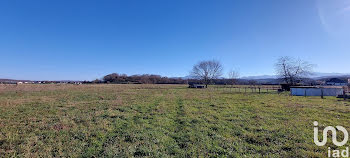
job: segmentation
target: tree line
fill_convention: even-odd
[[[190,76],[188,79],[180,78],[171,78],[153,74],[133,75],[129,76],[125,74],[112,73],[105,76],[100,80],[96,79],[93,83],[104,83],[127,84],[182,84],[195,83],[204,84],[206,87],[210,84],[231,84],[229,85],[238,84],[256,84],[256,81],[252,80],[243,80],[239,79],[239,72],[234,70],[230,70],[226,76],[226,78],[222,77],[223,75],[223,67],[220,61],[214,60],[208,60],[204,61],[201,61],[194,65],[189,75]],[[275,71],[281,81],[286,84],[292,85],[296,85],[306,79],[312,72],[313,65],[305,61],[286,56],[278,59],[275,64]]]
[[[105,76],[104,76],[102,80],[95,80],[95,82],[104,83],[124,84],[187,84],[187,80],[185,80],[181,78],[173,78],[163,77],[159,75],[148,74],[138,75],[133,75],[129,76],[125,74],[112,73]]]

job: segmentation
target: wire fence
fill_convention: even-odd
[[[281,86],[277,85],[215,85],[208,87],[211,88],[213,90],[227,92],[232,92],[249,93],[272,93],[276,92],[277,94],[281,88]]]
[[[349,94],[350,92],[350,86],[345,86],[344,89],[345,92]]]

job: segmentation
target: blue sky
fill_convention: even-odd
[[[146,73],[157,74],[171,77],[188,75],[193,65],[201,60],[215,59],[222,62],[226,72],[231,69],[239,70],[241,76],[268,75],[274,74],[274,64],[277,58],[286,55],[303,59],[317,65],[315,72],[330,72],[349,73],[350,43],[350,0],[344,0],[219,0],[106,0],[96,1],[83,0],[67,1],[63,0],[41,1],[33,0],[29,1],[3,0],[0,3],[0,78],[43,80],[92,80],[113,72],[132,74],[142,74]]]

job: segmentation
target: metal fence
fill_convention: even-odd
[[[350,92],[350,86],[344,86],[344,90],[348,95]]]
[[[278,92],[279,89],[281,89],[281,86],[277,85],[214,85],[208,87],[214,90],[226,92],[232,92],[249,93],[269,93]]]

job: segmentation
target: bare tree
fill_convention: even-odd
[[[235,70],[231,69],[228,73],[228,78],[230,82],[231,85],[236,84],[237,80],[237,79],[239,76],[239,72]]]
[[[213,79],[215,79],[219,78],[222,74],[223,69],[222,64],[218,61],[214,60],[210,60],[208,61],[202,61],[195,65],[193,67],[191,74],[191,76],[196,78],[202,80],[206,87],[207,89],[208,84],[210,84],[211,83]]]
[[[291,58],[293,57],[283,56],[285,57],[280,57],[275,65],[276,73],[278,76],[286,82],[286,84],[294,85],[301,81],[304,78],[308,77],[312,72],[313,65],[305,61],[303,61],[299,59]]]

